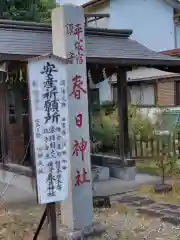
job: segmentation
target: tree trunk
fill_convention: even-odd
[[[164,155],[161,160],[162,176],[162,184],[166,183],[165,182],[165,172],[164,159]]]

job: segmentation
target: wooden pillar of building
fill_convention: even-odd
[[[5,163],[9,160],[7,159],[8,153],[8,145],[9,133],[8,129],[9,123],[8,125],[9,120],[8,115],[8,101],[7,97],[8,93],[8,87],[5,83],[3,78],[4,78],[2,73],[1,71],[0,91],[0,128],[0,156],[1,160],[0,162],[4,162]]]
[[[20,72],[23,67],[23,63],[15,62],[11,62],[8,67],[9,75],[9,79],[8,83],[10,88],[9,93],[11,92],[12,101],[9,97],[8,99],[8,104],[9,106],[7,107],[8,111],[8,129],[9,133],[8,146],[8,151],[9,155],[8,157],[8,161],[13,163],[16,164],[20,164],[20,165],[24,163],[24,155],[25,151],[24,140],[23,123],[22,108],[22,103],[23,97],[22,92],[20,89],[20,81],[21,79]],[[14,113],[10,115],[10,113],[9,108],[13,101],[13,109]],[[12,116],[13,114],[13,118],[11,118]]]
[[[16,115],[16,119],[17,123],[21,126],[21,129],[23,129],[23,117],[22,112],[23,112],[22,108],[23,109],[22,105],[23,99],[22,100],[23,96],[21,94],[20,87],[17,83],[14,87],[15,99],[15,103],[16,103],[15,107]]]
[[[88,105],[89,119],[89,130],[90,142],[92,139],[92,135],[91,124],[92,126],[91,121],[91,105],[90,90],[90,79],[88,77],[88,68],[87,71],[87,88],[88,92],[87,90],[88,98]]]
[[[118,68],[117,77],[117,103],[118,111],[119,131],[119,151],[120,157],[123,164],[125,161],[125,160],[130,158],[130,147],[128,129],[128,108],[127,89],[127,83],[126,72],[126,68]]]

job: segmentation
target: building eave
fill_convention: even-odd
[[[49,59],[57,60],[65,64],[72,64],[72,61],[65,58],[60,57],[55,55],[51,53],[49,53],[39,56],[34,57],[26,59],[26,61],[30,62],[35,61],[37,61],[46,59],[50,58]]]
[[[91,0],[81,5],[81,7],[85,8],[95,6],[93,5],[98,5],[105,2],[108,2],[108,0]]]
[[[1,28],[6,29],[15,29],[24,30],[41,31],[45,32],[47,31],[51,32],[52,30],[51,24],[44,23],[30,22],[18,21],[10,20],[6,20],[0,19],[0,30]],[[86,27],[85,30],[85,34],[104,36],[123,37],[129,38],[132,33],[132,30],[130,29],[104,29],[100,28]]]
[[[109,1],[107,0],[91,0],[86,3],[82,5],[80,5],[84,8],[91,7],[95,5],[103,3]],[[179,0],[163,0],[173,8],[179,11],[180,11],[180,2],[177,1]]]
[[[22,21],[8,20],[0,19],[0,28],[7,29],[18,29],[40,31],[51,31],[52,27],[51,29],[51,24],[44,23],[30,22]]]
[[[158,80],[162,81],[161,80],[165,81],[174,80],[172,81],[180,80],[180,74],[175,74],[173,75],[167,75],[161,76],[157,76],[142,78],[133,78],[135,79],[131,78],[132,79],[128,78],[127,77],[127,82],[132,83],[143,82],[143,84],[146,83],[153,82]],[[107,81],[112,85],[117,83],[117,79],[114,79],[112,80]]]
[[[179,11],[180,11],[180,2],[177,0],[163,0],[173,8]]]
[[[180,49],[172,49],[170,50],[169,50],[161,52],[163,54],[173,56],[180,56]]]

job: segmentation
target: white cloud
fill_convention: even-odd
[[[72,3],[76,5],[81,5],[89,1],[87,0],[56,0],[57,3],[61,4],[68,3]]]

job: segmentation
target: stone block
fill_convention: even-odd
[[[94,196],[93,199],[93,207],[96,208],[111,208],[111,206],[110,197],[108,196]]]
[[[92,225],[87,227],[82,230],[72,230],[65,227],[61,226],[58,232],[58,239],[67,240],[83,240],[87,238],[89,236],[100,236],[103,232],[107,231],[106,230],[105,226],[102,225],[98,223],[93,223]]]
[[[91,154],[91,159],[92,165],[106,166],[109,167],[109,165],[117,165],[121,166],[123,163],[120,157],[118,156],[114,156],[102,154]],[[136,164],[134,159],[126,159],[125,161],[125,165],[128,167],[134,167]]]
[[[116,165],[109,165],[110,175],[112,177],[120,179],[127,181],[131,181],[135,180],[136,174],[136,169],[135,165],[134,167],[123,167]]]
[[[105,181],[109,179],[110,177],[109,169],[108,167],[104,167],[95,165],[92,165],[92,180],[95,181]]]

